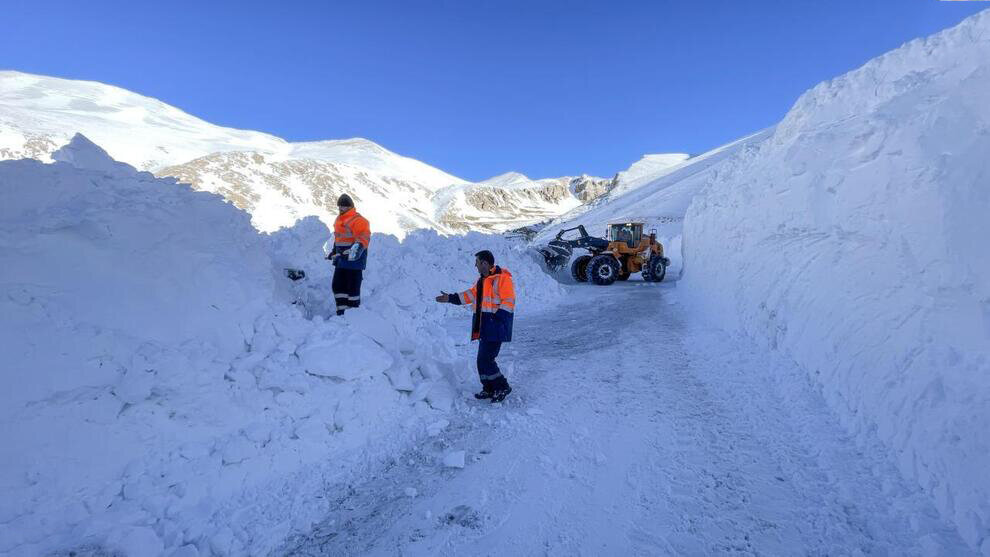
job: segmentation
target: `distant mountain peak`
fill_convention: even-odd
[[[515,171],[511,171],[487,179],[478,183],[480,184],[503,187],[509,185],[514,185],[533,182],[530,178],[523,174]]]

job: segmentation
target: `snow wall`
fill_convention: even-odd
[[[331,265],[321,257],[328,229],[313,217],[268,237],[253,230],[249,215],[214,196],[112,161],[101,149],[79,135],[48,164],[30,160],[0,162],[0,420],[0,554],[35,555],[71,548],[102,548],[131,555],[267,554],[295,530],[306,529],[327,510],[325,492],[447,423],[441,416],[478,384],[473,360],[456,357],[455,343],[465,344],[470,336],[469,310],[432,301],[440,290],[464,290],[475,280],[473,252],[488,248],[515,276],[520,314],[562,297],[560,284],[544,274],[524,250],[496,236],[442,237],[430,232],[411,233],[402,243],[390,236],[373,236],[362,308],[332,318]],[[285,276],[284,267],[303,268],[308,278],[294,283]],[[464,324],[452,332],[445,325],[459,315]]]
[[[888,446],[905,475],[916,480],[971,545],[990,555],[990,252],[990,11],[985,11],[938,35],[912,42],[803,95],[767,140],[742,152],[722,166],[718,175],[690,206],[685,223],[683,290],[712,317],[785,353],[804,367],[851,430],[879,438]]]

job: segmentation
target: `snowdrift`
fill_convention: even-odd
[[[735,156],[690,207],[685,224],[685,290],[712,315],[800,362],[853,431],[881,439],[895,456],[904,475],[916,479],[971,545],[990,555],[990,328],[990,252],[987,229],[990,199],[990,14],[987,10],[942,33],[909,43],[803,95],[766,141]]]
[[[34,555],[67,548],[103,548],[132,555],[153,555],[178,549],[182,555],[267,553],[298,528],[306,528],[326,510],[325,490],[396,452],[436,425],[476,382],[473,362],[457,357],[456,343],[467,343],[469,323],[465,309],[433,302],[436,293],[466,288],[474,279],[473,252],[487,248],[515,275],[521,314],[554,301],[562,291],[521,249],[500,238],[475,234],[445,238],[431,232],[412,233],[402,243],[390,236],[374,235],[364,290],[364,308],[331,318],[330,266],[321,256],[328,229],[313,217],[269,236],[254,231],[249,216],[221,199],[114,161],[80,135],[48,164],[33,160],[0,161],[0,380],[6,387],[0,396],[0,554]],[[308,278],[294,283],[285,277],[284,267],[305,269]],[[462,316],[463,326],[448,334],[452,316]]]

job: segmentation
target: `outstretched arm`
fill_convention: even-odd
[[[440,303],[449,303],[455,305],[462,305],[462,303],[460,295],[455,293],[448,293],[441,291],[441,295],[437,296],[435,300]]]
[[[437,296],[435,300],[440,303],[450,303],[456,305],[462,305],[458,295],[454,294],[448,293],[441,291],[441,295]]]

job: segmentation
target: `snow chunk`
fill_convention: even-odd
[[[429,436],[436,436],[440,434],[443,430],[447,428],[450,424],[449,420],[442,419],[437,421],[430,424],[427,428],[427,432]]]
[[[465,460],[466,452],[462,450],[455,450],[446,453],[443,458],[443,466],[450,468],[465,468]]]
[[[136,557],[155,557],[161,555],[164,550],[163,542],[151,528],[143,527],[130,527],[114,533],[107,540],[108,547],[120,552],[124,555]]]
[[[351,380],[380,373],[392,366],[394,359],[370,338],[362,334],[352,334],[342,342],[337,338],[315,340],[307,343],[296,351],[302,365],[309,374],[345,380]]]

